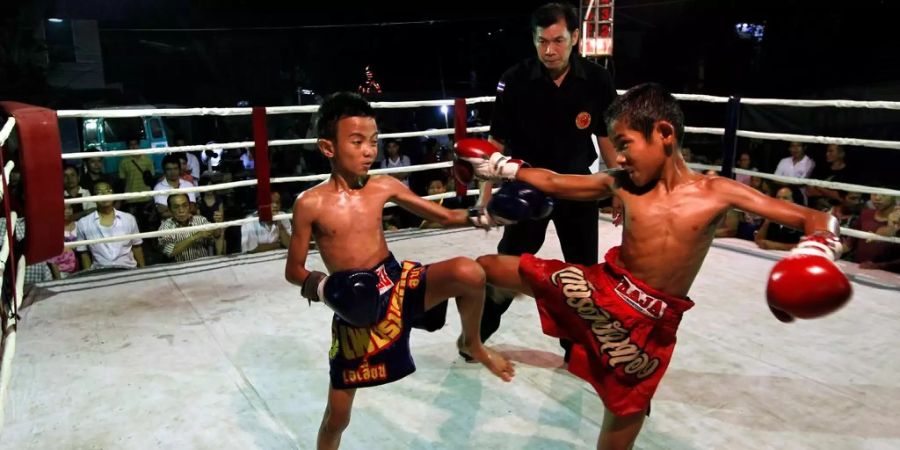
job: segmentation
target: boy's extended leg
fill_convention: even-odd
[[[626,416],[616,416],[606,408],[604,415],[603,423],[597,445],[597,450],[631,450],[640,431],[646,416],[646,411]]]
[[[462,343],[464,348],[460,349],[485,366],[493,373],[505,381],[510,381],[514,375],[513,364],[501,355],[482,345],[479,331],[485,295],[485,273],[479,264],[468,258],[459,257],[429,265],[428,267],[425,301],[425,310],[430,309],[442,303],[451,297],[455,297],[462,324]]]
[[[349,425],[352,405],[355,395],[356,389],[335,389],[329,385],[328,401],[321,425],[318,433],[317,446],[317,450],[335,450],[339,448],[342,434],[345,429]]]
[[[498,288],[507,290],[533,297],[534,295],[529,285],[521,276],[519,270],[520,257],[508,255],[485,255],[477,258],[476,261],[484,270],[487,284]]]

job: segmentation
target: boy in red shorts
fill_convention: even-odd
[[[731,179],[697,174],[688,168],[679,151],[684,130],[683,115],[675,99],[658,84],[638,85],[614,101],[606,115],[610,136],[617,149],[617,162],[621,170],[591,175],[562,175],[543,169],[525,168],[524,163],[504,156],[486,140],[460,140],[457,146],[458,174],[472,173],[481,180],[515,180],[529,184],[551,197],[573,200],[595,200],[613,195],[623,201],[625,216],[621,245],[608,251],[604,263],[588,267],[532,256],[489,255],[478,258],[491,285],[536,297],[544,333],[574,341],[569,370],[592,384],[607,408],[597,447],[603,449],[632,448],[655,391],[671,359],[681,315],[694,305],[687,295],[712,242],[718,224],[730,208],[737,208],[806,232],[803,243],[773,269],[768,288],[769,306],[780,321],[816,317],[837,309],[850,298],[849,281],[832,262],[840,253],[837,222],[828,214],[771,198]]]

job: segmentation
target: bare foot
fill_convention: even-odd
[[[478,344],[460,347],[460,352],[468,354],[475,360],[487,367],[493,374],[507,382],[511,381],[515,374],[514,364],[505,357],[480,343],[476,343]]]

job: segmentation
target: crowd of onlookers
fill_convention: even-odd
[[[896,197],[877,194],[863,194],[814,186],[802,187],[794,185],[776,183],[766,179],[744,174],[737,174],[737,180],[773,197],[828,212],[838,219],[841,226],[889,237],[900,237],[900,208]],[[878,187],[888,187],[886,183],[864,179],[865,175],[855,170],[847,164],[845,151],[840,145],[830,144],[825,147],[824,162],[816,163],[806,152],[806,144],[793,142],[788,145],[789,155],[778,162],[774,175],[853,184],[860,184]],[[788,250],[796,246],[802,236],[802,230],[795,230],[742,211],[730,210],[716,230],[716,237],[734,237],[754,241],[761,249]],[[872,239],[862,239],[843,237],[844,250],[843,259],[859,263],[861,268],[886,270],[900,273],[900,245]],[[748,152],[738,154],[736,168],[757,171]],[[693,158],[689,149],[685,157]]]
[[[131,269],[160,263],[189,261],[209,256],[239,253],[254,253],[286,248],[289,244],[292,227],[289,218],[268,222],[254,220],[242,225],[201,231],[188,231],[151,238],[134,238],[75,247],[48,261],[30,266],[28,282],[64,278],[86,271]],[[126,199],[66,204],[64,238],[66,242],[90,240],[218,223],[248,217],[255,217],[258,213],[255,187],[239,187],[196,193],[139,196]],[[104,170],[111,166],[102,158],[88,158],[80,165],[65,165],[63,171],[64,196],[70,198],[155,191],[210,185],[255,178],[253,152],[247,149],[173,153],[165,155],[158,166],[147,154],[121,157],[115,171]],[[377,168],[392,168],[447,161],[451,142],[431,138],[426,140],[382,140]],[[272,176],[297,175],[328,172],[327,164],[318,153],[292,148],[273,153],[270,158]],[[434,169],[425,171],[392,174],[420,195],[443,193],[453,188],[449,169]],[[285,214],[296,195],[316,182],[272,184],[271,200],[273,215]],[[384,226],[386,230],[414,227],[436,227],[396,207],[390,207],[384,213]],[[464,207],[473,201],[438,200],[449,207]],[[127,142],[129,150],[140,148],[138,139]],[[172,145],[187,145],[182,139]]]
[[[288,247],[292,221],[284,219],[269,223],[254,220],[240,226],[169,234],[154,238],[135,238],[76,247],[50,260],[28,267],[29,281],[65,278],[85,270],[126,269],[174,261],[182,262],[215,255],[261,252]],[[122,200],[66,204],[64,239],[68,242],[219,223],[257,215],[256,188],[243,187],[188,194],[138,196]],[[158,167],[148,155],[121,157],[116,171],[103,170],[110,166],[101,158],[85,159],[81,165],[65,165],[63,172],[65,198],[122,193],[154,191],[216,184],[254,178],[254,156],[249,149],[179,153],[166,154]],[[735,179],[767,195],[832,213],[842,226],[886,236],[900,236],[900,205],[891,196],[782,184],[748,174],[738,174]],[[788,156],[779,161],[774,174],[838,182],[867,184],[846,163],[843,147],[829,144],[819,165],[808,156],[802,143],[789,143]],[[716,230],[716,237],[735,237],[753,241],[762,249],[789,250],[797,244],[802,233],[745,212],[730,210]],[[452,139],[382,140],[376,168],[396,168],[451,160]],[[844,237],[845,259],[860,263],[860,267],[900,272],[900,245],[879,241]],[[297,175],[328,172],[328,164],[318,152],[295,148],[271,154],[271,176]],[[449,168],[392,174],[421,196],[455,191]],[[316,182],[272,184],[271,204],[274,215],[288,213],[295,196]],[[396,207],[387,208],[383,217],[385,230],[440,227]],[[434,200],[452,208],[472,206],[474,197]],[[749,152],[737,156],[736,168],[757,170]],[[688,162],[696,161],[689,147],[682,152]],[[10,189],[16,189],[16,172],[10,176]],[[128,148],[139,148],[138,140],[131,140]],[[187,145],[181,139],[173,145]]]

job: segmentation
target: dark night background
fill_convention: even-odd
[[[322,92],[354,88],[362,81],[364,65],[371,64],[386,93],[442,92],[442,76],[446,92],[490,93],[503,69],[532,52],[527,15],[542,1],[524,1],[507,4],[466,0],[414,5],[395,2],[294,3],[293,7],[263,0],[125,0],[117,2],[98,0],[11,0],[2,7],[4,47],[12,47],[36,22],[49,17],[98,19],[107,83],[122,83],[126,96],[145,103],[231,105],[240,100],[275,105],[298,84]],[[619,89],[647,80],[661,81],[677,92],[805,97],[839,89],[891,82],[900,79],[900,40],[891,33],[899,9],[892,2],[873,0],[836,3],[788,0],[770,1],[703,0],[688,1],[618,0],[616,4],[616,53],[612,64]],[[32,97],[52,99],[37,81],[14,80],[6,73],[2,90],[5,98]],[[766,35],[760,44],[738,39],[732,26],[737,22],[766,23]],[[9,48],[3,54],[4,71],[9,71]],[[698,76],[701,63],[705,67],[702,85]]]
[[[461,0],[452,2],[271,2],[264,0],[33,0],[5,0],[0,7],[0,98],[26,101],[58,109],[136,104],[188,106],[235,106],[239,100],[260,105],[295,104],[298,86],[324,94],[337,90],[354,90],[364,80],[363,67],[371,64],[384,90],[383,100],[430,99],[493,94],[498,77],[511,64],[534,53],[527,20],[531,11],[544,1],[494,2]],[[735,0],[616,0],[615,55],[608,63],[620,90],[644,81],[659,81],[675,92],[786,98],[844,98],[866,100],[900,100],[900,54],[895,29],[900,5],[884,0],[833,2],[786,0],[739,1]],[[97,20],[106,84],[116,87],[88,92],[49,86],[42,78],[47,68],[28,63],[29,48],[42,45],[27,38],[36,25],[50,17]],[[781,113],[772,108],[783,132],[900,140],[893,126],[900,118],[895,113],[858,111]],[[687,105],[688,124],[721,127],[722,106]],[[765,23],[763,42],[740,39],[733,30],[736,22]],[[749,111],[743,124],[752,127],[759,114]],[[755,129],[765,129],[770,117],[761,120]]]

